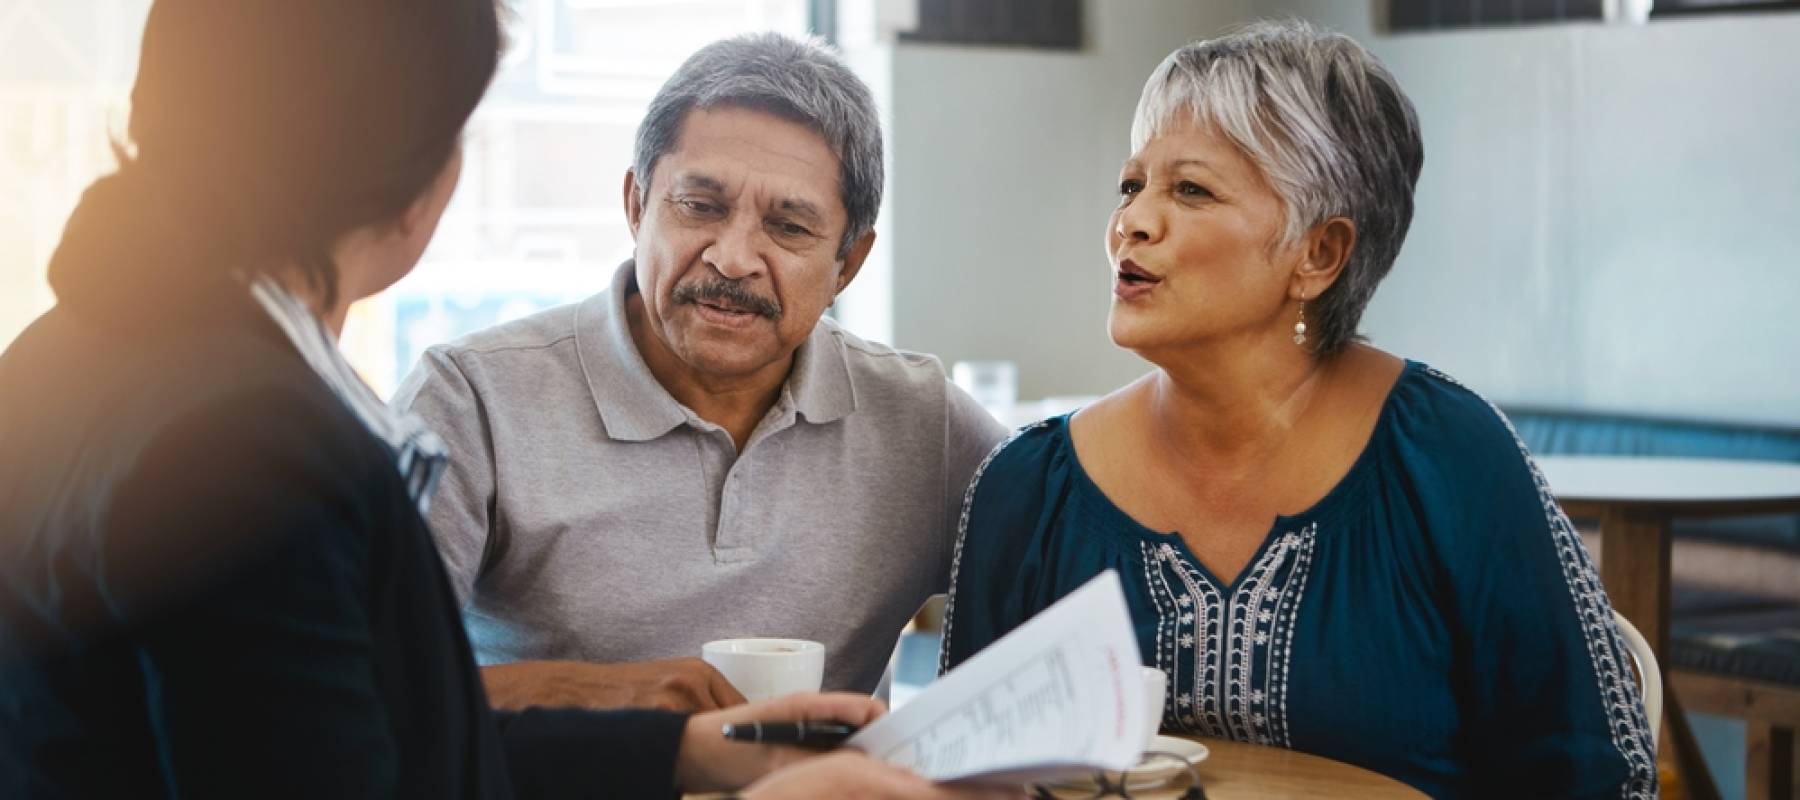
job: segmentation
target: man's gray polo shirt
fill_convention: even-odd
[[[635,292],[633,265],[627,261],[604,293],[430,349],[396,394],[394,406],[420,414],[448,444],[452,457],[428,516],[482,665],[549,658],[615,662],[699,655],[702,643],[716,638],[760,636],[814,639],[827,645],[826,689],[874,690],[900,629],[929,595],[945,591],[962,499],[971,476],[1005,431],[969,397],[946,381],[937,359],[866,342],[824,319],[800,348],[787,384],[738,457],[729,433],[683,407],[655,380],[633,344],[623,305],[628,292]]]

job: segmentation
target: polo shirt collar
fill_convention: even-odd
[[[673,397],[653,376],[631,336],[624,302],[635,289],[635,260],[628,260],[619,267],[608,289],[580,303],[575,323],[578,359],[609,438],[625,441],[649,441],[660,437],[684,424],[706,424]],[[822,320],[797,350],[795,365],[777,403],[789,407],[811,423],[827,423],[844,417],[856,410],[856,395],[843,342],[833,321]]]
[[[784,392],[800,416],[815,424],[829,423],[848,416],[857,406],[855,386],[851,378],[845,344],[842,337],[837,334],[838,327],[834,320],[822,318],[796,352],[796,359]]]

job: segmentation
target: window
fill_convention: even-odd
[[[983,45],[1012,45],[1051,49],[1078,49],[1081,45],[1081,0],[918,0],[918,27],[900,35],[902,41]]]
[[[1390,29],[1401,32],[1555,22],[1616,20],[1642,23],[1649,18],[1732,12],[1752,12],[1800,9],[1800,0],[1390,0],[1386,15]]]
[[[109,147],[110,136],[123,129],[124,113],[149,0],[12,0],[0,3],[0,188],[0,321],[0,349],[4,349],[24,327],[54,302],[43,275],[69,215],[87,184],[117,166]]]
[[[1800,0],[1655,0],[1651,13],[1653,17],[1731,12],[1752,12],[1786,10],[1800,10]]]
[[[510,0],[509,49],[495,84],[468,128],[462,184],[418,270],[395,287],[354,307],[342,341],[350,359],[385,397],[426,347],[477,329],[583,297],[605,286],[614,269],[632,250],[619,196],[636,126],[654,90],[693,51],[715,39],[754,29],[804,33],[815,10],[811,0]],[[116,166],[108,142],[125,131],[127,104],[149,0],[0,0],[0,187],[0,341],[1,349],[53,302],[43,272],[83,188]]]
[[[1534,23],[1547,23],[1586,20],[1598,21],[1604,18],[1603,0],[1391,0],[1388,10],[1388,21],[1393,31],[1416,31]]]
[[[583,298],[605,287],[617,266],[632,253],[622,205],[621,182],[629,163],[636,126],[655,91],[689,54],[712,40],[755,29],[805,34],[813,8],[809,0],[514,0],[509,52],[493,87],[469,126],[461,184],[419,268],[393,288],[354,307],[343,338],[344,352],[378,391],[386,397],[426,348],[478,329]]]

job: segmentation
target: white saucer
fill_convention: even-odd
[[[1153,788],[1163,785],[1184,772],[1182,767],[1166,759],[1158,759],[1153,767],[1130,770],[1131,778],[1126,788],[1130,790],[1140,790]],[[1195,765],[1207,758],[1210,752],[1205,745],[1188,739],[1158,735],[1149,744],[1147,751],[1169,753],[1185,759],[1189,765]],[[1056,787],[1078,789],[1096,789],[1096,784],[1090,776],[1071,779],[1057,783]],[[1117,780],[1118,774],[1114,773],[1110,776]]]

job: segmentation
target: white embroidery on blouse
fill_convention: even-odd
[[[1593,564],[1585,548],[1515,427],[1497,406],[1440,371],[1426,367],[1428,375],[1469,392],[1488,405],[1510,433],[1533,478],[1580,622],[1609,724],[1613,744],[1629,764],[1632,773],[1620,794],[1630,800],[1657,797],[1655,759],[1650,747],[1649,727],[1636,683],[1623,666],[1629,654],[1615,624],[1613,612]]]
[[[1156,665],[1167,673],[1171,700],[1165,700],[1164,726],[1174,730],[1291,748],[1287,714],[1287,691],[1294,623],[1311,569],[1317,524],[1280,535],[1247,570],[1228,602],[1214,582],[1170,544],[1145,543],[1141,546],[1148,590],[1156,609]]]

